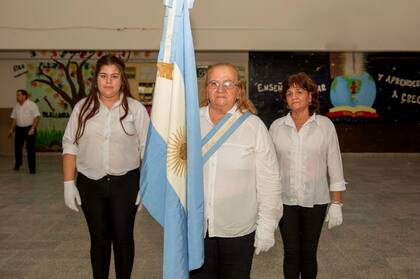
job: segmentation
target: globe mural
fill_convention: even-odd
[[[334,106],[358,106],[358,105],[371,107],[375,101],[376,95],[376,87],[375,83],[373,79],[367,72],[363,72],[361,75],[347,76],[337,76],[334,80],[331,86],[330,95],[331,101]]]
[[[356,117],[363,117],[378,118],[379,116],[376,112],[376,110],[372,108],[376,97],[376,87],[374,79],[366,72],[359,75],[350,75],[338,76],[332,81],[330,92],[330,99],[333,106],[327,115],[330,117],[341,117],[345,116]]]

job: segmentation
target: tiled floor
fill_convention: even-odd
[[[344,279],[369,278],[408,278],[413,279],[420,278],[420,154],[343,154],[345,176],[349,183],[344,206],[344,224],[337,229],[329,230],[324,226],[318,254],[319,268],[318,278]],[[0,156],[0,278],[4,279],[9,278],[14,279],[91,278],[88,233],[83,214],[71,211],[64,206],[60,156],[53,155],[38,155],[38,173],[30,176],[24,167],[18,172],[13,171],[13,157]],[[136,254],[132,278],[161,278],[162,230],[143,209],[137,216],[135,230]],[[282,242],[277,233],[276,246],[268,252],[254,258],[252,278],[282,278]],[[115,278],[112,268],[110,278]]]

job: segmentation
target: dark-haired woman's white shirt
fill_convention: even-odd
[[[305,207],[312,207],[317,204],[325,204],[330,202],[330,191],[342,191],[346,190],[339,144],[335,128],[332,122],[326,117],[319,115],[313,114],[301,128],[298,133],[294,122],[290,114],[273,122],[269,130],[274,143],[280,168],[281,184],[283,188],[282,196],[284,205],[297,205]]]
[[[120,118],[124,113],[120,96],[120,100],[115,103],[110,110],[100,101],[100,107],[98,113],[86,122],[85,130],[83,135],[79,140],[79,144],[74,143],[76,134],[80,110],[86,99],[79,101],[74,107],[66,128],[63,139],[63,154],[69,154],[76,155],[76,164],[77,170],[89,178],[96,180],[108,175],[123,175],[129,171],[139,167],[141,158],[143,155],[149,122],[149,116],[144,106],[138,101],[131,98],[127,98],[129,107],[128,114],[123,121],[125,130],[129,135],[124,132],[120,122]]]

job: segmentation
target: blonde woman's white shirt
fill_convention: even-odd
[[[273,144],[264,123],[255,115],[250,115],[210,158],[204,165],[204,188],[206,228],[210,237],[237,237],[251,233],[260,225],[275,230],[282,215],[281,191],[278,165]],[[201,134],[203,138],[214,126],[209,115],[208,106],[200,109]],[[236,105],[230,110],[231,114],[236,111]]]
[[[26,99],[24,103],[21,105],[17,102],[14,106],[11,114],[10,117],[16,120],[16,125],[19,127],[27,127],[32,125],[33,123],[34,118],[39,117],[40,113],[37,105],[32,101],[28,99]]]
[[[312,207],[318,204],[330,203],[330,191],[342,191],[346,190],[339,144],[335,128],[332,122],[326,117],[319,115],[313,114],[298,132],[294,122],[289,114],[273,122],[269,130],[274,143],[280,168],[280,174],[282,183],[283,191],[282,195],[283,203],[287,205],[297,205],[305,207]]]
[[[107,175],[124,175],[129,171],[139,167],[141,158],[143,155],[149,122],[149,116],[144,106],[138,101],[127,97],[129,110],[127,115],[122,122],[124,126],[125,132],[120,124],[120,117],[125,113],[121,103],[122,97],[118,100],[110,110],[100,101],[100,107],[98,113],[86,122],[85,131],[78,144],[74,144],[78,123],[78,118],[82,106],[86,99],[83,99],[77,103],[73,110],[66,128],[63,139],[63,154],[69,154],[76,155],[76,164],[77,170],[86,176],[91,179],[97,180]]]

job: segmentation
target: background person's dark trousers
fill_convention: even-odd
[[[15,165],[14,169],[17,171],[22,164],[22,154],[23,146],[26,140],[26,146],[28,158],[28,166],[31,173],[35,173],[36,168],[35,151],[35,147],[36,129],[33,135],[28,135],[29,129],[30,131],[31,126],[26,127],[15,127]]]

